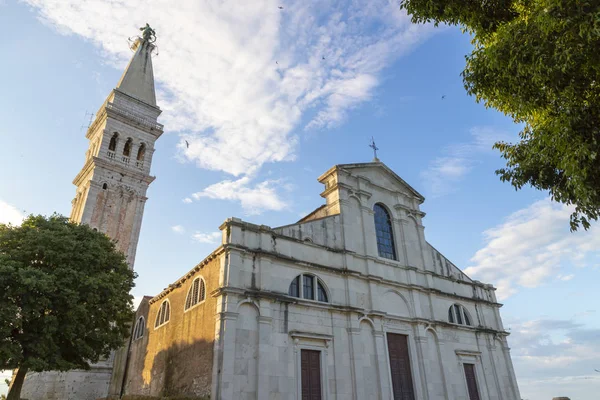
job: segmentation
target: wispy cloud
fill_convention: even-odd
[[[597,260],[600,253],[600,227],[595,225],[587,231],[569,232],[569,216],[573,211],[572,207],[552,202],[549,198],[537,202],[512,214],[501,224],[484,232],[486,245],[471,258],[472,266],[465,269],[465,273],[480,280],[497,283],[499,299],[505,299],[516,292],[518,286],[527,287],[536,287],[559,273],[562,262],[568,261],[572,265],[585,266],[591,257]],[[573,275],[559,275],[563,281],[571,279]]]
[[[18,209],[14,206],[1,200],[0,201],[0,223],[7,224],[19,225],[22,221],[24,217],[24,213],[23,213]]]
[[[556,278],[562,281],[569,281],[573,279],[575,275],[574,274],[564,275],[563,274],[559,274]]]
[[[181,132],[178,148],[183,159],[206,169],[223,171],[238,178],[255,177],[261,166],[268,163],[294,160],[300,129],[314,130],[342,123],[350,110],[371,99],[381,81],[380,72],[394,60],[411,50],[433,32],[432,26],[412,24],[394,0],[291,0],[284,3],[273,0],[257,0],[243,3],[179,0],[176,7],[161,0],[138,0],[107,2],[103,0],[88,0],[84,4],[77,0],[24,0],[35,8],[44,21],[64,33],[75,33],[100,46],[109,61],[121,69],[131,55],[123,40],[135,33],[140,23],[132,20],[132,14],[156,28],[160,55],[154,59],[156,79],[161,83],[158,95],[166,130]],[[253,195],[255,187],[265,184],[243,180],[246,195]]]
[[[248,214],[258,214],[265,210],[279,211],[285,209],[287,204],[280,196],[276,189],[283,186],[281,180],[267,180],[251,186],[249,177],[243,177],[236,180],[226,180],[212,185],[199,192],[193,193],[192,197],[197,200],[202,198],[219,199],[233,201],[239,201],[244,211]]]
[[[185,232],[185,228],[181,225],[174,225],[176,226],[172,226],[171,229],[172,231],[179,234],[183,234]]]
[[[215,244],[220,242],[222,236],[222,232],[213,232],[207,233],[201,232],[197,231],[199,232],[194,233],[192,237],[194,240],[200,243],[211,244]]]
[[[473,139],[469,142],[456,144],[449,146],[443,150],[443,154],[431,161],[427,169],[421,173],[421,177],[425,182],[430,192],[433,197],[440,197],[453,191],[458,183],[467,175],[478,162],[479,158],[483,155],[492,151],[493,144],[499,141],[510,141],[510,135],[504,132],[499,131],[490,127],[473,127],[470,132]]]
[[[507,325],[511,330],[509,342],[512,349],[511,354],[520,385],[522,397],[532,399],[547,399],[566,393],[573,398],[588,398],[592,386],[600,384],[600,374],[593,372],[600,363],[600,350],[598,346],[600,339],[600,329],[592,329],[572,319],[542,319],[527,321],[515,320],[511,322],[507,318]]]

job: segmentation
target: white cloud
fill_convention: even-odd
[[[7,224],[19,225],[24,218],[24,214],[14,206],[5,202],[0,199],[0,223]]]
[[[183,202],[184,203],[189,204],[193,202],[193,200],[191,198],[187,197],[182,200]]]
[[[172,231],[176,233],[181,234],[185,232],[185,228],[183,226],[179,225],[176,225],[171,227]]]
[[[467,175],[478,161],[478,157],[487,152],[491,152],[493,144],[499,141],[510,141],[510,136],[503,132],[498,131],[490,127],[475,127],[470,130],[472,138],[471,142],[457,144],[449,146],[443,150],[443,155],[438,157],[431,161],[427,169],[421,173],[421,177],[425,182],[432,196],[437,197],[447,194],[453,191],[458,183]]]
[[[569,217],[574,208],[544,199],[512,214],[501,224],[484,232],[486,244],[471,258],[472,266],[465,269],[465,273],[477,279],[498,284],[498,298],[502,300],[515,293],[518,286],[527,287],[536,287],[559,273],[562,261],[581,266],[586,266],[586,259],[600,255],[600,227],[594,225],[587,231],[569,232]],[[567,274],[562,280],[568,280],[573,277]]]
[[[511,330],[511,334],[508,339],[512,350],[511,354],[519,384],[522,398],[532,400],[546,400],[560,395],[575,398],[589,398],[593,386],[600,384],[600,375],[593,372],[600,363],[600,350],[597,345],[600,338],[600,330],[590,328],[572,319],[540,319],[529,321],[514,320],[512,324],[507,324]]]
[[[249,177],[243,177],[236,180],[227,180],[211,185],[200,192],[193,193],[192,197],[197,200],[203,198],[218,199],[234,201],[240,201],[242,207],[247,214],[258,214],[265,210],[279,211],[285,209],[287,205],[285,201],[281,199],[277,191],[279,187],[286,189],[285,184],[280,180],[268,180],[258,183],[253,186],[250,185],[251,181]]]
[[[222,237],[222,233],[220,231],[218,232],[213,232],[209,233],[197,232],[193,234],[192,238],[196,241],[200,243],[213,244],[219,243]]]
[[[180,131],[179,150],[182,158],[206,169],[223,171],[236,177],[253,176],[266,163],[294,160],[298,143],[297,128],[318,129],[343,123],[348,111],[371,99],[381,81],[379,73],[395,59],[409,51],[434,32],[431,25],[413,25],[394,0],[288,0],[282,11],[278,7],[282,2],[271,0],[257,0],[244,2],[179,0],[176,7],[162,0],[135,0],[121,1],[87,0],[84,4],[78,0],[23,0],[36,9],[43,21],[64,34],[75,33],[100,46],[108,61],[122,69],[132,53],[124,45],[125,39],[135,34],[141,22],[148,21],[157,32],[160,55],[154,58],[155,77],[160,83],[157,97],[163,110],[162,119],[167,131]]]
[[[568,281],[574,278],[575,275],[573,274],[565,275],[559,274],[556,278],[562,281]]]

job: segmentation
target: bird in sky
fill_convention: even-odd
[[[322,60],[325,60],[325,57],[323,55]]]
[[[445,99],[446,95],[442,95],[441,99],[443,99],[441,100]]]
[[[277,66],[278,65],[278,61],[276,61]]]
[[[186,147],[189,148],[189,143],[186,139],[185,144],[186,142]]]
[[[283,6],[281,6],[277,7],[281,10],[283,9]]]

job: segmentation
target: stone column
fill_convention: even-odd
[[[215,364],[217,371],[213,371],[213,377],[217,376],[213,381],[211,393],[217,398],[221,400],[233,400],[234,380],[235,343],[236,331],[236,321],[239,314],[232,312],[223,312],[217,315],[216,322],[217,326],[221,326],[215,338]]]
[[[272,316],[258,316],[259,330],[258,366],[257,399],[260,400],[269,400],[269,379],[272,374],[270,367],[272,365],[278,365],[272,361],[271,358],[274,347],[272,341]],[[264,308],[261,303],[261,315]]]
[[[355,327],[353,328],[348,328],[348,336],[351,343],[350,349],[351,351],[350,357],[352,372],[353,370],[353,394],[352,399],[359,400],[364,398],[364,386],[363,381],[359,382],[360,377],[356,373],[359,369],[359,365],[361,353],[359,350],[360,336],[360,327]]]
[[[516,376],[513,366],[511,357],[510,356],[510,348],[508,347],[508,343],[505,337],[502,344],[502,354],[505,359],[505,363],[509,373],[510,380],[510,384],[513,394],[516,398],[520,399],[520,395],[517,383]],[[568,398],[564,397],[563,399],[569,400]]]
[[[388,359],[388,355],[386,351],[386,345],[385,341],[386,339],[385,332],[381,331],[374,331],[376,354],[378,363],[380,386],[380,391],[383,399],[391,399],[390,372],[388,367],[389,363]]]
[[[418,364],[418,370],[420,375],[420,379],[414,378],[415,384],[419,383],[421,384],[422,394],[420,398],[427,400],[429,399],[429,395],[427,382],[427,378],[424,366],[424,355],[425,353],[424,348],[427,344],[427,339],[424,333],[420,327],[416,327],[414,330],[415,334],[416,350],[418,357],[410,361]]]

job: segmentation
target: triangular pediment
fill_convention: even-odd
[[[330,174],[335,170],[340,170],[345,171],[354,176],[357,176],[370,181],[372,184],[383,187],[387,189],[403,193],[407,195],[411,195],[419,199],[419,202],[423,202],[425,198],[416,190],[382,162],[371,162],[369,163],[341,164],[335,166],[320,177],[318,181],[325,181]]]

